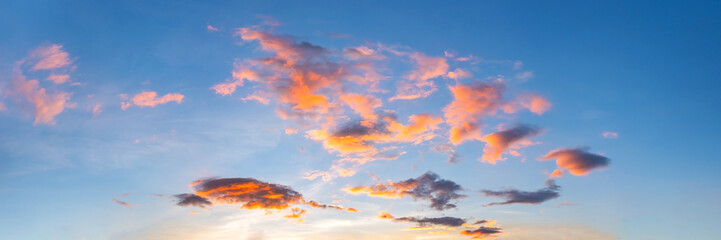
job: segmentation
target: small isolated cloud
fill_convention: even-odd
[[[602,137],[610,139],[615,139],[619,137],[619,134],[616,132],[612,132],[608,131],[610,132],[604,132],[602,133]]]
[[[539,159],[542,161],[555,160],[559,170],[562,171],[567,171],[574,175],[579,176],[585,175],[594,169],[605,167],[609,165],[610,159],[606,157],[588,152],[589,148],[587,147],[581,147],[583,148],[567,149],[558,149],[552,151]]]
[[[421,199],[430,201],[430,207],[438,211],[457,207],[455,204],[450,203],[450,201],[459,199],[466,196],[458,193],[462,190],[461,186],[450,180],[441,179],[438,175],[432,172],[427,172],[419,177],[397,182],[388,181],[388,184],[378,184],[371,186],[361,186],[348,188],[343,190],[352,194],[366,194],[373,197],[396,198],[401,198],[405,196],[410,196],[416,199]]]
[[[507,201],[501,202],[496,202],[488,204],[488,206],[498,205],[517,204],[539,204],[546,201],[556,198],[560,196],[559,192],[560,186],[556,185],[554,180],[550,179],[546,181],[546,188],[540,189],[536,191],[522,191],[514,189],[499,191],[483,190],[481,191],[485,196],[505,199]]]
[[[215,32],[219,31],[219,29],[213,26],[208,24],[206,27],[206,29],[210,32]]]
[[[482,226],[474,230],[464,230],[460,232],[461,235],[470,236],[472,240],[473,239],[485,239],[493,237],[496,237],[496,233],[497,234],[503,233],[501,228],[495,227],[488,227]]]
[[[494,164],[499,160],[503,160],[502,155],[505,152],[510,149],[516,149],[534,144],[528,139],[541,133],[540,128],[533,126],[520,124],[509,129],[493,133],[483,136],[481,140],[485,142],[484,153],[481,158],[482,161]],[[511,150],[511,154],[518,155],[518,154],[515,150]]]
[[[181,94],[175,93],[170,93],[165,95],[159,98],[157,92],[151,91],[144,91],[140,93],[133,96],[130,102],[122,102],[120,107],[124,110],[133,105],[141,107],[154,107],[161,104],[165,104],[169,102],[177,102],[179,105],[185,97]]]
[[[240,209],[251,209],[280,210],[289,208],[294,205],[307,205],[314,208],[328,209],[328,208],[353,212],[358,212],[353,208],[345,208],[340,206],[320,204],[314,201],[306,201],[301,194],[287,186],[260,181],[252,178],[210,178],[195,181],[190,185],[194,191],[193,193],[180,194],[174,196],[178,199],[177,205],[182,206],[192,206],[205,208],[205,207],[218,204],[240,205]],[[301,215],[306,212],[293,209],[290,215]]]
[[[116,199],[113,199],[113,202],[122,206],[128,207],[132,207],[132,204],[131,204],[127,202]]]
[[[192,206],[204,208],[204,207],[212,205],[212,202],[206,198],[193,194],[189,194],[185,193],[187,194],[179,194],[174,196],[178,199],[177,205],[182,206]]]
[[[455,164],[459,163],[461,158],[456,152],[453,146],[449,144],[435,144],[431,146],[431,151],[439,153],[443,153],[447,155],[448,157],[447,161],[451,164]]]
[[[461,226],[465,223],[464,219],[453,217],[401,217],[399,218],[395,218],[394,221],[401,222],[407,222],[416,223],[419,227],[436,226],[457,227]]]

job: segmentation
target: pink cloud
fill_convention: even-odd
[[[156,92],[152,91],[145,91],[135,95],[131,100],[131,102],[125,102],[121,103],[121,108],[124,110],[133,105],[143,107],[147,106],[148,107],[154,107],[160,104],[164,104],[170,102],[176,102],[180,104],[184,97],[182,94],[174,93],[170,93],[165,95],[161,97],[158,97]]]
[[[207,25],[206,28],[209,32],[215,32],[219,31],[219,29],[211,25]]]
[[[66,92],[47,93],[45,88],[40,88],[38,80],[27,80],[25,76],[18,72],[17,71],[14,81],[15,88],[14,93],[18,94],[34,106],[34,113],[35,117],[34,124],[44,124],[55,125],[55,117],[62,112],[66,108],[75,106],[75,104],[69,102],[71,94]]]
[[[55,69],[66,66],[71,64],[71,60],[69,58],[69,54],[61,49],[62,45],[55,44],[48,46],[42,46],[37,48],[30,53],[30,58],[37,61],[31,70],[44,70]]]
[[[445,58],[441,57],[430,57],[418,52],[408,54],[408,57],[415,62],[415,69],[410,72],[406,77],[409,80],[399,83],[395,97],[390,98],[390,102],[397,99],[406,100],[429,97],[428,96],[437,90],[435,83],[431,79],[439,77],[446,76],[449,68],[449,66]]]
[[[45,79],[53,82],[56,84],[60,84],[65,83],[69,81],[69,75],[61,75],[51,74]]]
[[[619,134],[616,132],[603,132],[602,135],[604,138],[614,139],[619,137]]]

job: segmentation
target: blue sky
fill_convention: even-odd
[[[709,1],[597,2],[546,1],[462,2],[292,2],[288,1],[147,3],[143,1],[105,2],[24,1],[6,3],[0,12],[0,113],[0,209],[6,217],[0,221],[0,230],[10,239],[238,239],[423,239],[470,239],[462,231],[496,229],[499,233],[476,236],[506,239],[708,239],[720,234],[713,223],[718,223],[721,182],[715,136],[719,135],[721,54],[721,4]],[[304,195],[302,201],[290,200],[288,208],[265,205],[260,209],[243,208],[243,200],[229,205],[191,182],[212,183],[213,177],[230,181],[258,181],[275,189],[282,184]],[[377,198],[381,193],[352,192],[351,188],[415,179],[430,171],[461,186],[462,197],[450,199],[455,208],[435,210],[428,203],[448,189],[421,196],[401,192],[394,198]],[[426,225],[436,229],[407,230],[419,223],[398,220],[410,216],[431,218],[448,217],[463,219],[468,226]],[[480,190],[509,191],[515,189],[532,194],[533,201],[499,205],[488,204],[513,199],[488,196]],[[540,160],[545,154],[561,149],[579,149],[566,164]],[[182,192],[208,199],[213,205],[177,206]],[[381,75],[376,89],[351,78],[372,70]],[[495,141],[485,137],[492,133],[509,134],[520,125],[537,130]],[[362,115],[359,100],[343,100],[352,93],[380,103]],[[485,160],[486,147],[500,142],[507,145],[499,159]],[[561,187],[556,196],[539,200],[549,178]],[[455,142],[452,129],[462,129],[458,122],[480,126]],[[308,206],[309,201],[359,210],[354,212]],[[401,99],[403,83],[425,96]],[[326,78],[319,80],[306,76],[293,80],[293,71],[310,71]],[[500,99],[484,98],[479,85],[503,94]],[[295,207],[308,211],[298,219],[283,218]],[[259,74],[259,79],[234,78],[233,72]],[[226,95],[216,87],[243,82]],[[414,125],[413,117],[428,116],[429,125]],[[457,163],[448,163],[448,150],[458,155]],[[346,159],[369,153],[368,162]],[[341,144],[358,136],[361,146]],[[379,212],[391,213],[396,219],[378,219]],[[312,173],[327,173],[326,178],[308,179]],[[479,219],[497,221],[469,226]],[[52,75],[68,77],[66,81],[52,80]],[[573,163],[588,164],[574,172]],[[564,173],[562,177],[550,176],[555,169]],[[336,76],[326,69],[349,72]],[[298,114],[283,118],[282,110]],[[343,130],[360,132],[343,137]],[[452,89],[471,90],[467,96]],[[309,85],[311,94],[300,93]],[[388,127],[398,123],[402,131]],[[266,58],[280,63],[261,63]],[[52,115],[43,109],[60,110]],[[337,169],[352,171],[344,176]],[[449,110],[455,102],[460,110]]]

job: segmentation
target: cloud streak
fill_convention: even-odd
[[[484,190],[481,191],[482,194],[488,197],[492,197],[505,199],[505,202],[496,202],[488,204],[488,206],[500,205],[517,204],[539,204],[552,199],[556,198],[560,196],[559,192],[560,186],[556,185],[554,180],[550,179],[546,181],[546,188],[540,189],[536,191],[522,191],[514,189],[504,190],[500,191]]]

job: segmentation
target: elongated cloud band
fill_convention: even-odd
[[[208,179],[202,179],[191,183],[194,193],[179,194],[174,196],[178,199],[177,205],[182,206],[206,207],[216,204],[224,204],[241,205],[241,209],[254,209],[277,210],[287,209],[294,205],[304,204],[314,208],[320,208],[324,209],[329,208],[353,212],[357,212],[357,210],[352,208],[345,208],[338,206],[321,204],[314,201],[306,201],[300,193],[287,186],[260,181],[252,178],[212,178]],[[294,214],[301,215],[300,210],[293,210]]]
[[[501,202],[496,202],[488,204],[488,206],[498,205],[517,204],[539,204],[546,201],[556,198],[560,196],[559,192],[560,186],[556,185],[554,180],[550,179],[546,181],[547,187],[539,190],[530,192],[528,191],[522,191],[514,189],[500,191],[484,190],[480,191],[486,196],[489,197],[493,197],[505,199],[507,201]]]

